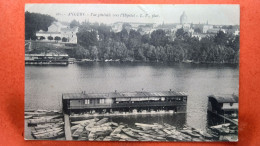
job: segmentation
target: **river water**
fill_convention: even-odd
[[[165,91],[171,89],[188,93],[187,114],[161,114],[149,115],[123,116],[117,116],[110,118],[116,122],[122,122],[131,125],[135,122],[154,123],[166,123],[178,126],[185,124],[196,128],[203,129],[207,126],[207,96],[211,94],[230,94],[234,93],[238,94],[239,82],[239,72],[238,65],[226,65],[222,64],[218,65],[206,64],[191,64],[179,63],[175,64],[161,63],[144,63],[95,62],[76,64],[70,64],[67,66],[25,66],[25,109],[61,109],[61,97],[62,93],[70,93],[86,91],[86,93],[99,93],[112,92],[116,90],[119,92],[136,91],[144,90],[147,91]]]

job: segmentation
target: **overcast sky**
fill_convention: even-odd
[[[136,22],[159,23],[179,23],[181,14],[185,11],[188,18],[188,22],[196,24],[209,22],[209,24],[222,25],[235,25],[239,24],[240,18],[240,12],[239,5],[151,5],[119,4],[26,4],[25,11],[51,15],[60,21],[65,21],[69,22],[74,19],[81,22],[87,20],[85,21],[104,23],[108,24],[121,21],[122,22]],[[128,15],[131,17],[126,17]],[[79,16],[72,16],[77,15]]]

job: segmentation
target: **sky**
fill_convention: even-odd
[[[161,24],[164,22],[165,24],[170,23],[180,23],[180,17],[185,10],[189,23],[197,24],[201,23],[205,23],[208,21],[209,24],[218,25],[240,25],[240,9],[239,5],[193,5],[189,4],[181,5],[158,5],[122,4],[25,4],[25,11],[44,14],[47,14],[54,17],[59,21],[63,21],[70,22],[75,19],[80,22],[85,21],[103,23],[107,24],[111,24],[115,22],[123,22],[154,23]]]

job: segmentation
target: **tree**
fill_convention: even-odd
[[[27,40],[32,39],[32,40],[36,39],[36,31],[42,30],[47,31],[49,26],[56,20],[55,18],[48,15],[36,13],[31,13],[27,11],[25,13],[25,39]]]
[[[141,39],[141,41],[144,45],[145,44],[150,42],[150,38],[148,34],[144,34]]]
[[[44,36],[40,36],[40,40],[45,40],[45,37]]]
[[[96,46],[91,46],[90,49],[90,55],[93,60],[99,59],[98,58],[98,50]]]
[[[57,36],[53,39],[57,42],[60,40],[61,40],[61,38]]]
[[[183,40],[188,37],[188,33],[183,30],[185,29],[181,28],[176,31],[176,36],[178,39],[182,39]]]
[[[53,37],[52,36],[48,36],[48,40],[53,40]]]
[[[165,46],[168,42],[168,37],[166,35],[165,31],[161,29],[160,29],[153,31],[151,34],[151,44],[155,46]]]
[[[195,27],[194,32],[201,33],[202,33],[202,30],[200,28],[196,28]]]
[[[62,42],[67,42],[68,39],[64,37],[62,38]]]
[[[134,30],[130,30],[129,35],[128,43],[127,44],[127,48],[130,49],[134,50],[134,49],[138,48],[141,44],[141,34],[138,32]]]
[[[74,19],[74,21],[73,19],[71,23],[70,24],[70,28],[72,28],[76,27],[80,25],[80,23]]]
[[[214,40],[215,43],[219,45],[226,45],[227,43],[227,39],[228,41],[227,36],[223,31],[219,31],[215,37]]]
[[[89,51],[81,46],[78,46],[75,50],[76,59],[77,58],[84,59],[89,58],[90,54]]]
[[[88,31],[90,30],[86,27],[81,27],[81,28],[77,34],[78,42],[81,45],[86,48],[88,48],[90,46],[96,46],[98,41],[97,39],[97,35],[96,31]]]

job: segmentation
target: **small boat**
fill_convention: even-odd
[[[60,113],[55,112],[49,111],[51,112],[27,112],[23,113],[26,115],[37,116],[39,117],[44,116],[54,116],[59,114],[60,115],[62,114]]]
[[[112,139],[112,137],[111,136],[107,136],[102,140],[105,141],[111,141]]]
[[[210,139],[212,139],[214,137],[208,133],[201,130],[199,130],[199,134],[200,134],[204,137]]]
[[[196,133],[191,130],[181,130],[179,131],[185,134],[189,135],[196,138],[200,137],[200,135]]]
[[[84,127],[79,127],[72,135],[72,137],[77,138],[78,138],[83,131],[84,129]]]
[[[97,119],[87,119],[89,120],[75,121],[70,123],[73,125],[79,125],[77,124],[85,125],[85,124],[93,122],[99,120]]]
[[[38,135],[47,133],[55,131],[62,130],[62,128],[49,128],[51,129],[47,129],[45,130],[46,129],[39,131],[35,131],[31,133],[34,135]]]
[[[166,133],[159,129],[158,129],[153,130],[159,134],[157,135],[160,135],[164,137],[165,135],[166,137]]]
[[[47,123],[58,123],[64,120],[62,119],[54,119],[50,118],[50,119],[43,118],[41,119],[29,119],[28,123],[28,127],[29,126],[40,124]]]
[[[63,131],[63,129],[57,129],[55,130],[41,133],[33,134],[34,138],[35,137],[39,136],[37,137],[41,136],[44,136],[49,135]]]
[[[178,137],[179,136],[174,135],[170,135],[166,137],[166,140],[171,141],[181,141],[183,140]]]
[[[127,135],[133,138],[137,138],[141,136],[137,134],[132,131],[131,130],[130,128],[126,128],[121,130]]]
[[[77,125],[71,126],[71,131],[77,130],[79,127],[85,127],[80,124]]]
[[[143,127],[148,127],[153,128],[151,127],[156,127],[157,125],[146,124],[140,123],[135,123],[136,126]]]
[[[107,122],[108,120],[108,118],[104,118],[94,124],[97,125],[95,126],[101,125]]]
[[[37,110],[35,111],[37,112],[49,112],[46,110],[39,109]]]
[[[118,134],[122,131],[122,128],[124,128],[124,125],[120,125],[112,132],[111,132],[110,136]]]
[[[109,123],[105,123],[99,126],[111,126],[118,127],[118,124],[114,122],[107,122]]]
[[[93,127],[89,130],[94,133],[95,133],[96,136],[107,136],[112,132],[112,128],[109,126],[104,127],[96,126],[94,127]]]
[[[43,124],[39,124],[33,128],[35,129],[33,130],[37,130],[51,128],[55,128],[60,127],[64,125],[64,122],[60,122],[58,123],[53,123]]]
[[[55,126],[49,125],[51,127],[43,128],[39,128],[35,129],[37,128],[32,128],[32,131],[30,132],[34,132],[45,131],[51,129],[61,128],[60,127],[62,126],[60,125],[56,125],[58,126],[53,125]]]
[[[202,139],[196,138],[192,138],[192,141],[199,142],[204,141]]]
[[[51,133],[48,135],[35,136],[36,139],[55,139],[61,137],[63,137],[65,135],[64,131],[60,131],[60,132]]]
[[[35,112],[37,110],[35,109],[26,109],[25,112]]]
[[[230,126],[230,123],[225,123],[227,124],[222,124],[214,126],[209,127],[212,129],[218,129],[223,127],[227,127]]]
[[[83,132],[79,135],[78,140],[88,140],[88,138],[89,132],[85,130],[83,130]]]
[[[165,141],[167,140],[163,137],[161,137],[155,134],[156,135],[147,134],[149,133],[140,132],[137,134],[141,135],[142,138],[143,136],[146,137],[156,140],[161,141]]]
[[[238,141],[238,136],[236,135],[226,135],[224,136],[223,137],[223,141],[236,142]]]
[[[33,117],[34,116],[29,115],[24,117],[26,118],[24,119],[29,119]]]
[[[162,129],[165,133],[170,134],[168,135],[172,134],[172,132],[166,129]]]
[[[168,128],[175,129],[176,129],[176,127],[166,123],[164,123],[164,126]]]
[[[91,128],[95,126],[95,122],[93,122],[89,123],[86,127],[85,125],[85,130],[87,131],[91,131]]]
[[[95,135],[94,132],[90,132],[88,136],[88,139],[89,141],[93,141],[95,139]]]

